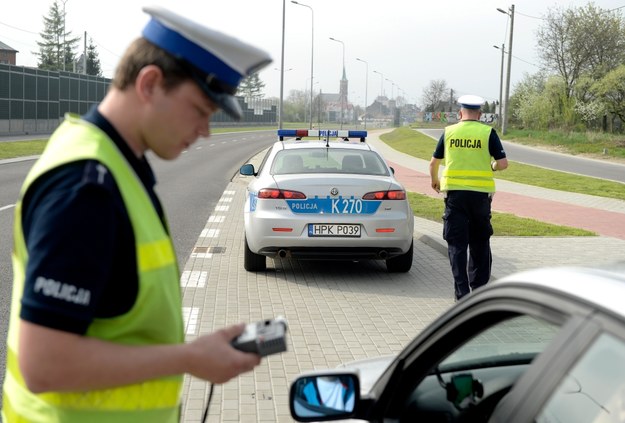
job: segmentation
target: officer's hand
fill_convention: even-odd
[[[224,383],[240,374],[251,370],[261,362],[260,356],[253,353],[245,353],[236,349],[231,346],[231,341],[243,332],[245,328],[245,324],[239,324],[224,328],[210,334],[202,336],[185,346],[189,348],[190,368],[188,372],[196,377],[216,383]]]
[[[438,193],[440,193],[440,181],[438,180],[433,180],[431,183],[432,188]]]

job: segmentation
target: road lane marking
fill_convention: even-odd
[[[208,272],[204,271],[183,271],[180,282],[183,288],[204,288],[206,285],[206,281],[208,277]]]
[[[198,327],[199,307],[183,307],[183,318],[185,330],[185,335],[196,335]]]
[[[219,236],[220,230],[218,229],[205,229],[201,231],[200,237],[211,238],[216,238]]]
[[[15,207],[15,204],[11,204],[6,206],[0,207],[0,211],[6,210],[11,208]]]

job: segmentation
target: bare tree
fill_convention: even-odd
[[[428,86],[424,89],[422,97],[423,107],[425,111],[437,111],[441,106],[448,93],[447,84],[445,80],[439,79],[441,80],[431,80]]]

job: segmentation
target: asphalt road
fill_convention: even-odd
[[[604,160],[600,160],[568,155],[541,149],[534,148],[505,141],[503,141],[503,145],[509,160],[555,170],[600,178],[625,183],[625,165]],[[443,129],[420,129],[419,131],[437,140],[442,135]]]

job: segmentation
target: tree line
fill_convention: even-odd
[[[522,80],[514,87],[510,98],[509,123],[520,128],[544,130],[548,129],[622,131],[625,120],[625,22],[619,9],[607,10],[590,3],[585,6],[564,8],[554,7],[549,10],[536,34],[536,42],[542,69],[534,74],[525,74]],[[422,100],[425,111],[445,111],[447,105],[454,103],[453,93],[444,80],[433,80],[423,91]],[[491,113],[496,111],[494,103],[485,106]]]

